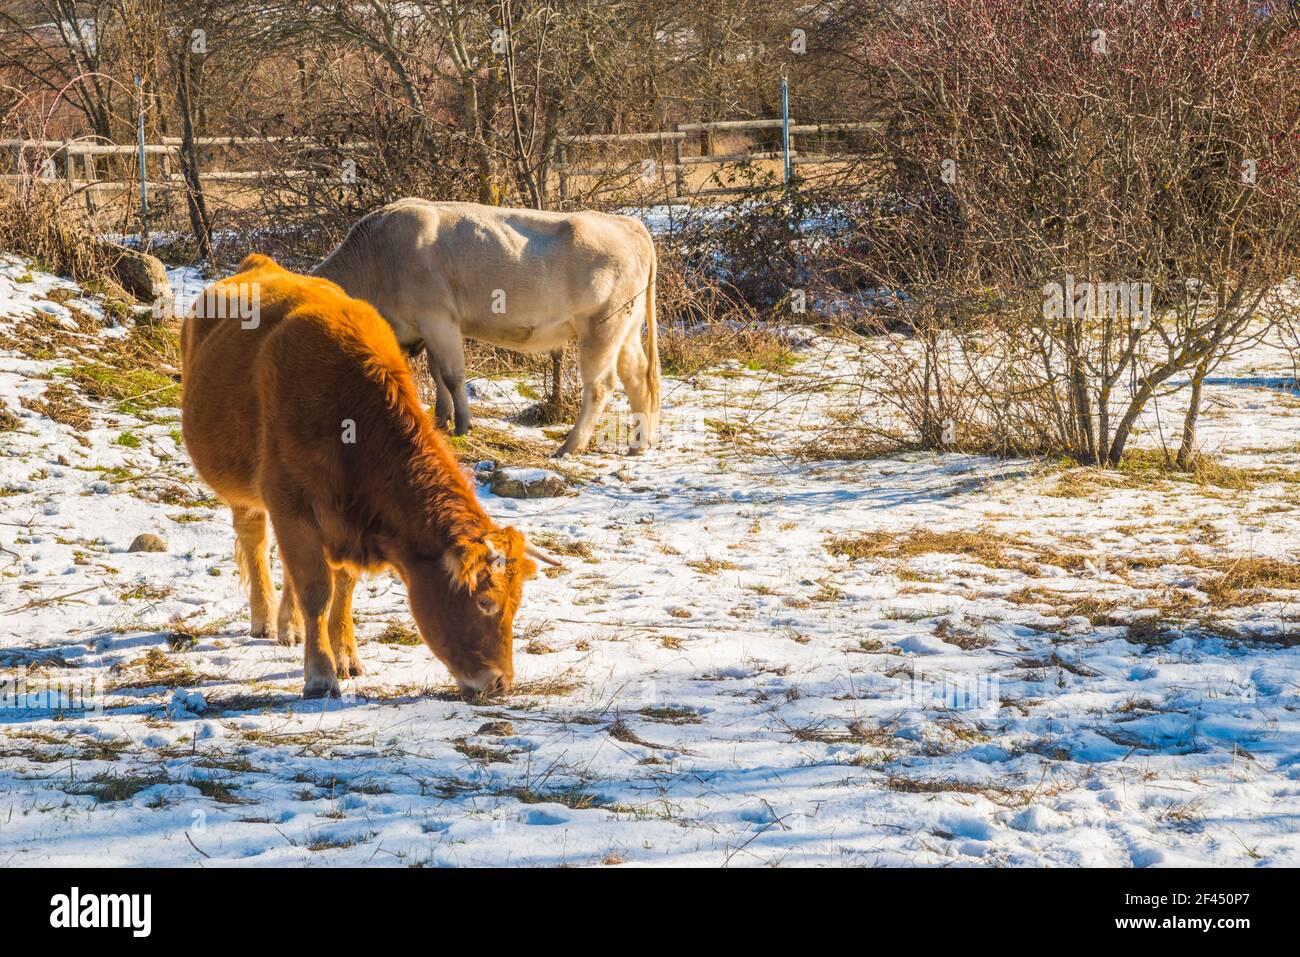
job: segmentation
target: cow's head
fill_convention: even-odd
[[[446,666],[465,695],[487,695],[508,691],[513,683],[512,636],[513,620],[520,603],[524,582],[538,571],[529,554],[550,560],[529,546],[521,532],[511,527],[491,528],[480,537],[456,539],[438,558],[419,558],[405,568],[412,611],[424,642]]]

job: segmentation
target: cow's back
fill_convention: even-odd
[[[417,231],[445,272],[456,275],[466,290],[508,281],[521,290],[527,289],[554,294],[576,278],[588,280],[599,290],[606,290],[615,273],[628,267],[630,257],[636,257],[637,221],[590,210],[570,213],[493,207],[469,203],[441,203],[407,199],[387,206],[393,219],[410,220],[420,225],[402,228]]]
[[[282,319],[283,298],[268,295],[275,279],[272,269],[250,257],[235,275],[208,286],[196,301],[182,328],[182,427],[187,450],[200,476],[228,503],[252,506],[257,505],[256,482],[257,452],[260,446],[260,404],[253,380],[258,355],[267,335]],[[253,316],[241,320],[240,309],[245,302],[252,307]]]
[[[357,222],[341,246],[314,271],[339,282],[350,294],[375,304],[404,343],[419,339],[419,322],[432,313],[454,320],[468,336],[525,350],[551,348],[553,344],[528,341],[528,331],[558,316],[575,323],[563,336],[579,334],[583,321],[599,321],[645,286],[654,256],[653,243],[643,226],[634,219],[591,211],[563,213],[407,198],[385,205]]]
[[[349,384],[337,381],[361,361],[378,358],[384,364],[402,366],[401,354],[386,323],[367,305],[350,299],[331,281],[292,274],[265,257],[250,256],[237,274],[206,289],[182,328],[183,397],[182,423],[187,449],[201,477],[228,503],[258,507],[270,429],[291,441],[312,440],[306,432],[327,429],[337,437],[336,416],[324,414],[328,405],[337,403]],[[255,306],[253,318],[242,318],[233,304],[250,302]]]

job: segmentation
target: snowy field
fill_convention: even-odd
[[[10,683],[0,715],[0,865],[643,865],[1300,865],[1300,567],[1291,560],[1300,527],[1300,400],[1283,390],[1228,383],[1208,386],[1202,445],[1234,470],[1231,480],[1194,482],[958,455],[913,454],[856,462],[809,459],[795,452],[857,402],[855,347],[811,337],[780,375],[733,366],[665,384],[666,443],[648,456],[622,457],[610,445],[563,466],[573,494],[531,501],[482,496],[487,509],[563,557],[564,568],[530,582],[516,624],[516,691],[488,705],[461,702],[445,669],[413,638],[403,590],[389,575],[363,582],[357,593],[358,638],[367,674],[346,684],[343,701],[301,701],[301,651],[248,637],[228,515],[194,476],[180,443],[173,388],[141,375],[136,394],[97,380],[95,360],[133,336],[90,295],[8,258],[0,260],[0,671]],[[476,382],[478,423],[550,448],[552,438],[506,420],[528,402],[514,381]],[[1219,377],[1290,376],[1284,353],[1260,346]],[[164,538],[166,552],[127,552],[141,532]],[[1149,447],[1177,413],[1166,408],[1139,439]]]

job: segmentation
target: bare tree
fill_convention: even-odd
[[[105,0],[78,3],[73,0],[35,0],[31,3],[0,5],[0,75],[8,74],[20,80],[25,90],[66,91],[67,102],[82,115],[92,134],[110,140],[120,121],[114,113],[114,85],[104,66],[113,62],[117,52],[116,34],[120,24],[113,1]]]

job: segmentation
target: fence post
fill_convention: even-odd
[[[790,134],[788,92],[788,84],[787,79],[783,74],[781,81],[782,127],[783,175],[783,184],[788,185],[791,179]]]
[[[680,199],[686,194],[686,190],[683,163],[683,136],[676,136],[673,141],[674,147],[675,175],[675,181],[676,198]],[[674,123],[673,127],[674,133],[680,133],[680,123]]]
[[[83,153],[84,161],[84,172],[88,181],[86,189],[86,206],[88,214],[92,216],[97,212],[97,206],[94,197],[97,187],[98,174],[96,160],[93,152],[87,150]]]
[[[139,110],[137,127],[138,145],[139,186],[141,209],[141,249],[147,249],[149,236],[148,217],[147,182],[146,178],[145,125],[143,86],[141,77],[135,76],[134,81],[139,102]]]
[[[555,164],[557,169],[559,182],[559,193],[561,201],[567,201],[569,197],[569,186],[566,166],[567,160],[567,154],[562,142],[557,138],[555,149]]]

